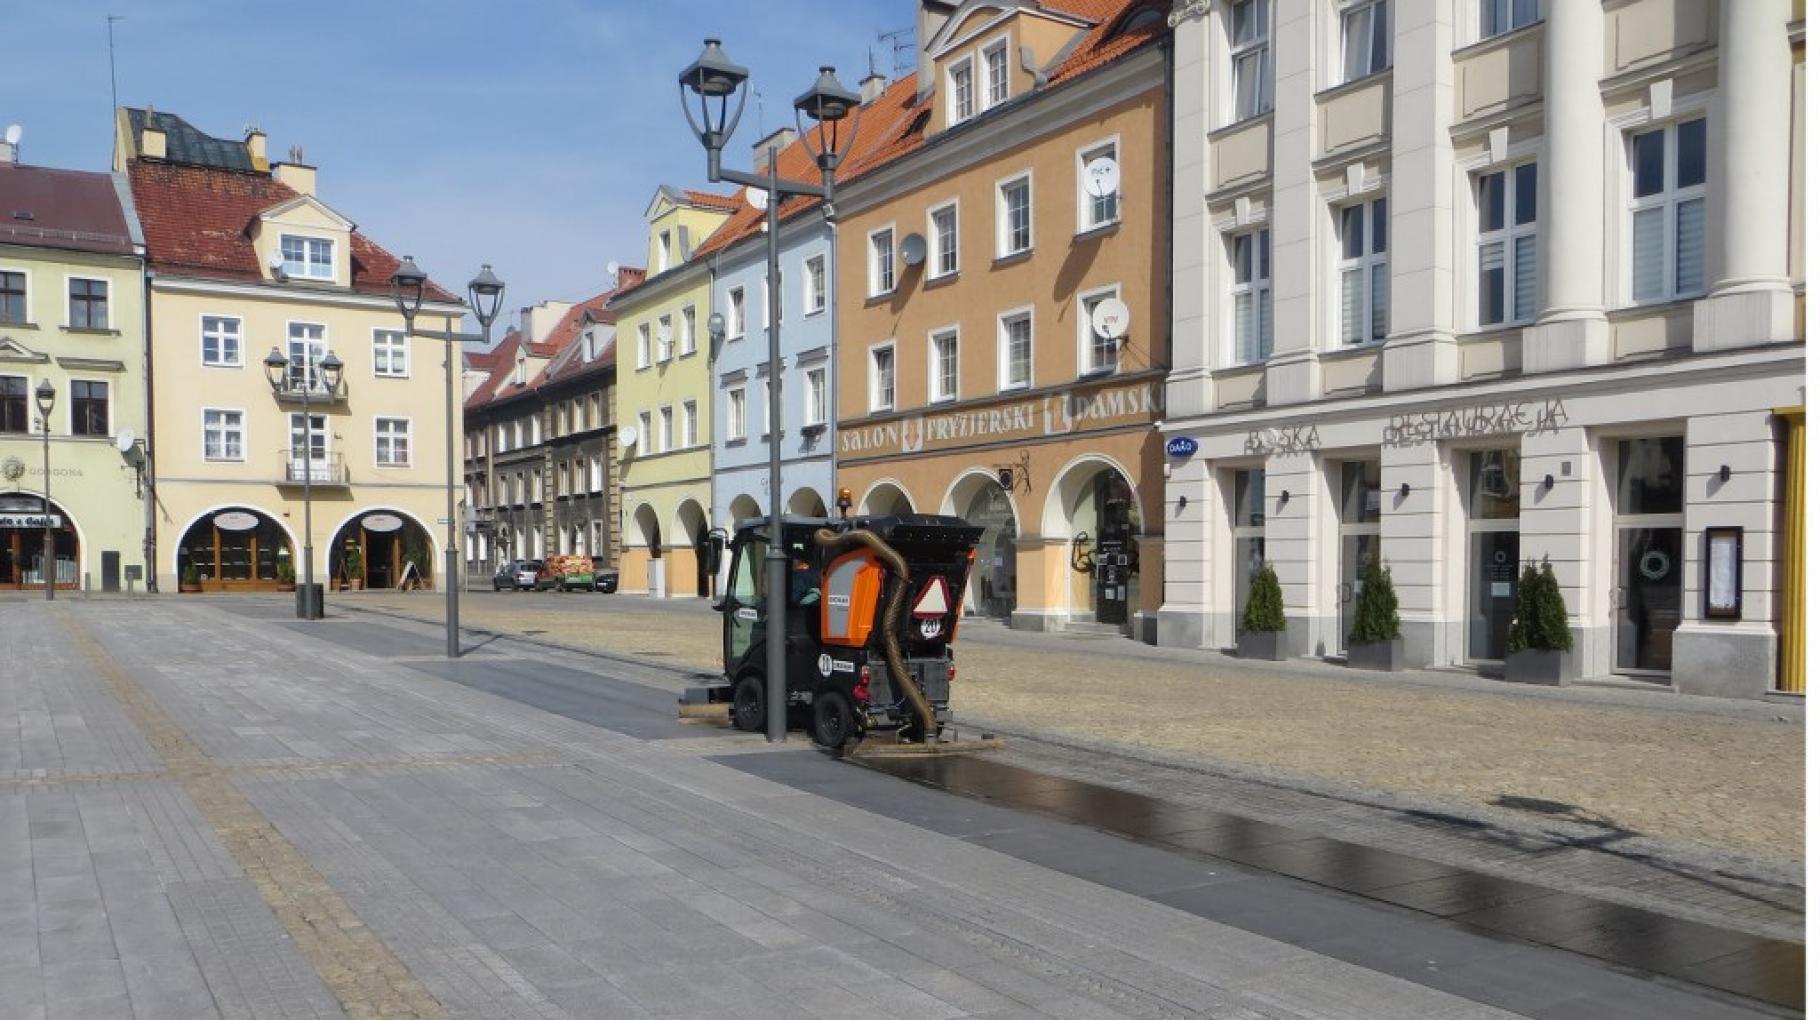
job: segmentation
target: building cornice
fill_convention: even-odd
[[[263,284],[242,283],[153,272],[148,274],[151,290],[161,292],[216,295],[285,303],[381,310],[397,313],[397,305],[389,295],[376,295],[350,291],[334,291],[301,289]],[[464,305],[425,300],[419,316],[465,316],[468,310]]]

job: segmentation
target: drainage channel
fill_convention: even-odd
[[[947,793],[1098,830],[1163,850],[1193,853],[1310,883],[1378,903],[1404,908],[1471,930],[1572,952],[1621,967],[1791,1010],[1802,1010],[1805,979],[1804,948],[1799,944],[1760,937],[1412,857],[1221,812],[1169,803],[1154,797],[973,757],[861,759],[860,766]]]

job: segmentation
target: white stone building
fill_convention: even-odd
[[[1773,0],[1182,0],[1175,7],[1174,359],[1167,392],[1166,589],[1158,640],[1179,646],[1230,646],[1251,573],[1268,560],[1282,580],[1294,651],[1309,656],[1343,656],[1359,565],[1380,555],[1397,582],[1407,657],[1417,663],[1498,669],[1521,563],[1547,560],[1561,582],[1576,637],[1575,676],[1632,675],[1687,691],[1749,697],[1802,687],[1797,640],[1778,625],[1800,606],[1800,500],[1804,378],[1804,2]],[[1709,528],[1742,528],[1735,585],[1732,559],[1706,563]]]

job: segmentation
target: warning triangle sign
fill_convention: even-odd
[[[938,575],[931,578],[912,608],[912,616],[919,618],[943,618],[948,614],[950,607],[948,588],[944,578]]]

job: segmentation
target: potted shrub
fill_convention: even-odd
[[[1526,565],[1519,582],[1514,617],[1510,630],[1504,672],[1504,679],[1532,684],[1565,685],[1570,678],[1573,637],[1568,623],[1565,605],[1551,565],[1544,561],[1539,570],[1533,561]]]
[[[1399,671],[1404,668],[1397,597],[1390,572],[1375,556],[1365,568],[1352,627],[1348,637],[1347,664],[1351,667],[1384,671]]]
[[[288,560],[281,560],[277,563],[276,570],[277,591],[290,592],[296,590],[296,581],[294,569]]]
[[[360,546],[350,543],[345,549],[343,558],[344,570],[347,586],[353,590],[358,591],[363,589],[365,580],[364,557]]]
[[[1272,566],[1266,563],[1252,582],[1238,630],[1237,653],[1242,658],[1281,661],[1288,658],[1287,626],[1280,584]]]
[[[193,564],[187,564],[183,570],[179,580],[179,593],[200,593],[203,589],[199,569]]]

